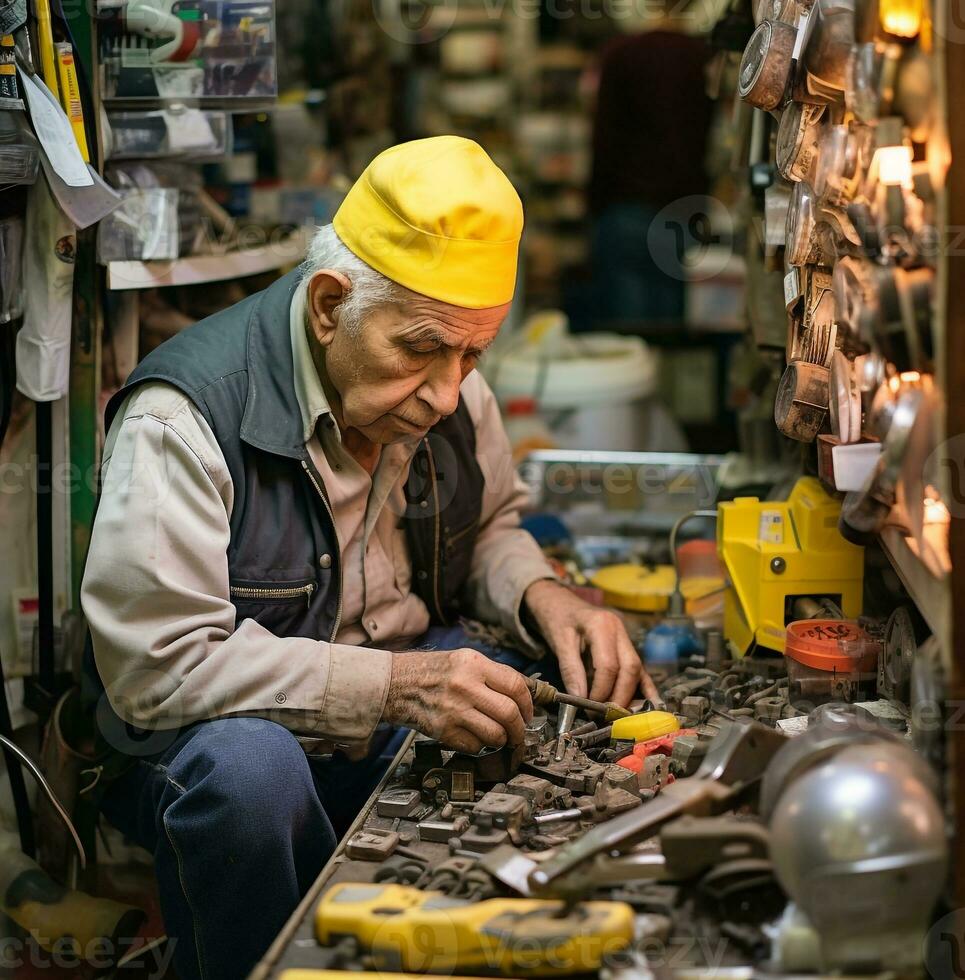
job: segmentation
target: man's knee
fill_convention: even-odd
[[[294,735],[282,726],[261,718],[229,718],[203,723],[168,765],[168,778],[180,793],[197,792],[204,796],[206,805],[214,809],[219,806],[238,806],[253,819],[270,821],[318,805],[308,760]]]

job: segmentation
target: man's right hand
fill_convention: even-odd
[[[394,653],[389,692],[383,714],[384,721],[409,727],[438,740],[450,748],[475,754],[486,746],[518,745],[523,743],[525,726],[533,717],[532,700],[522,674],[507,666],[492,662],[482,654],[469,648],[449,651]]]

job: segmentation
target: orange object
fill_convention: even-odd
[[[830,672],[874,671],[878,654],[878,644],[854,621],[827,619],[816,619],[793,622],[787,625],[785,655],[790,659],[809,668]]]
[[[655,754],[672,755],[674,741],[682,735],[691,735],[696,733],[696,729],[678,729],[680,730],[638,743],[633,747],[632,753],[618,760],[616,764],[635,773],[640,773],[643,767],[644,761],[648,756]]]
[[[695,539],[686,542],[677,548],[677,567],[682,580],[694,577],[711,578],[724,578],[723,566],[718,556],[716,540],[702,539]]]

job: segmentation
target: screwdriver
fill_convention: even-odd
[[[601,702],[563,692],[537,677],[523,677],[531,693],[534,704],[541,705],[549,705],[556,704],[571,705],[586,711],[603,715],[607,722],[611,722],[619,718],[627,717],[633,713],[613,702]]]

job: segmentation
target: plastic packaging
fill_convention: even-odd
[[[21,184],[33,184],[36,180],[40,163],[40,154],[38,142],[26,122],[23,113],[10,111],[0,111],[0,185]]]
[[[119,111],[108,113],[111,136],[108,157],[112,159],[171,157],[182,159],[208,159],[222,157],[231,152],[232,144],[231,116],[228,112],[191,109],[171,110]]]
[[[121,8],[109,0],[99,0],[98,9],[101,19],[99,60],[102,92],[107,100],[138,99],[248,101],[265,102],[277,95],[276,67],[275,6],[273,0],[199,0],[190,4],[175,4],[167,0],[130,0]]]

